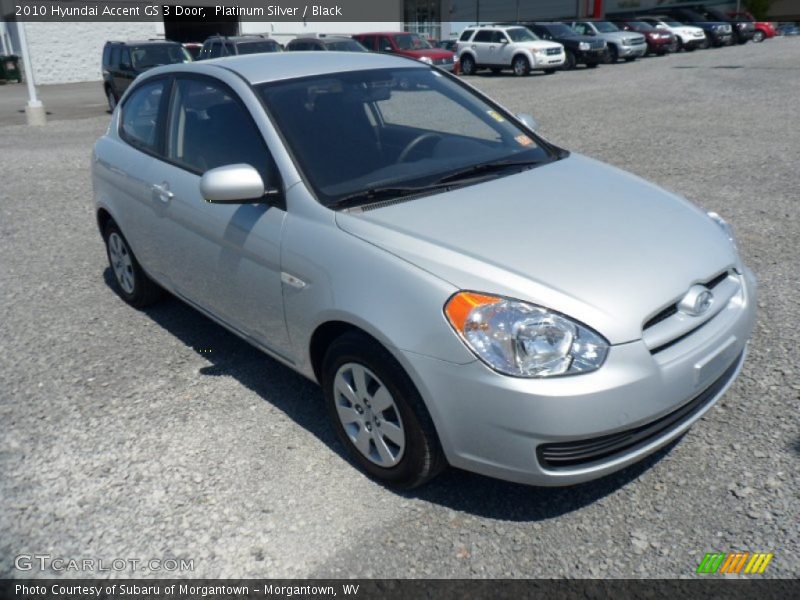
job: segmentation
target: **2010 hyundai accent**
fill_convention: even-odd
[[[539,485],[566,485],[598,477],[633,463],[681,435],[715,403],[740,370],[755,317],[755,280],[739,258],[729,226],[719,217],[632,175],[564,150],[535,134],[529,117],[516,116],[451,75],[416,61],[386,55],[329,52],[248,56],[161,67],[140,76],[124,96],[92,154],[96,215],[121,298],[137,308],[155,302],[164,288],[279,361],[321,384],[333,427],[355,461],[372,477],[398,487],[420,486],[448,464],[498,478]]]

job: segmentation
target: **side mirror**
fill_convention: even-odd
[[[517,119],[523,123],[529,130],[534,131],[538,128],[538,124],[534,118],[530,114],[524,113],[519,113],[515,115]]]
[[[500,41],[501,44],[508,44],[509,42],[509,40],[505,38],[502,38]]]
[[[392,47],[387,45],[388,46],[384,46],[382,50],[384,52],[389,52],[389,53],[393,52],[393,48]]]
[[[266,194],[278,194],[277,190],[267,191],[261,176],[255,168],[248,164],[240,163],[220,167],[209,170],[202,175],[200,182],[200,193],[206,201],[212,203],[238,204],[263,202]]]

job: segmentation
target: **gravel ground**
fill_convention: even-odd
[[[682,440],[643,463],[601,481],[566,489],[536,489],[451,470],[418,492],[400,496],[373,483],[348,464],[327,425],[318,388],[258,352],[174,299],[143,313],[130,309],[109,288],[109,274],[92,213],[88,161],[92,142],[103,132],[108,117],[52,122],[42,130],[10,125],[1,129],[0,268],[0,576],[49,576],[53,571],[14,571],[12,557],[27,552],[67,558],[193,558],[195,576],[258,577],[352,576],[451,577],[691,577],[705,551],[774,551],[766,577],[800,576],[799,394],[800,336],[800,226],[797,173],[800,156],[800,38],[760,43],[546,76],[479,76],[468,79],[513,110],[533,113],[552,141],[637,173],[722,214],[734,224],[744,258],[760,279],[759,322],[744,371],[730,391]],[[136,575],[164,576],[172,573],[144,571]]]

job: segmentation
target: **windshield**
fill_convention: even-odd
[[[327,206],[359,193],[380,188],[430,185],[465,169],[496,161],[520,161],[547,162],[556,156],[554,151],[541,145],[532,134],[513,123],[499,109],[435,69],[411,67],[338,73],[266,83],[257,88],[319,200]]]
[[[526,28],[515,28],[506,30],[506,33],[512,42],[520,42],[535,41],[539,39],[531,31]]]
[[[405,34],[401,35],[398,35],[394,37],[395,42],[398,48],[402,50],[412,50],[429,49],[433,47],[426,41],[421,38],[416,34]]]
[[[576,35],[574,31],[564,24],[554,24],[552,25],[548,25],[544,28],[552,35],[558,37],[567,37]]]
[[[668,21],[664,21],[665,24],[671,27],[681,27],[684,25],[678,21],[674,21],[670,20]]]
[[[638,29],[642,31],[649,31],[655,29],[653,26],[647,23],[639,21],[631,21],[626,23],[629,27]]]
[[[329,41],[325,42],[327,49],[331,51],[367,52],[367,49],[361,44],[354,40],[342,40],[340,41]]]
[[[238,53],[241,55],[275,52],[280,52],[281,49],[277,42],[270,40],[268,41],[263,41],[240,43],[238,45]]]
[[[187,51],[181,46],[176,44],[152,44],[150,45],[135,47],[131,49],[131,55],[133,66],[140,69],[169,64],[188,62],[192,61],[191,57]]]
[[[609,22],[601,22],[603,21],[594,23],[597,30],[602,33],[607,33],[619,31],[619,29],[613,23]]]

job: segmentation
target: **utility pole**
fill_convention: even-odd
[[[46,124],[46,112],[43,103],[37,98],[29,52],[25,30],[25,22],[17,22],[18,32],[29,99],[25,109],[28,125],[35,126],[42,126]]]

